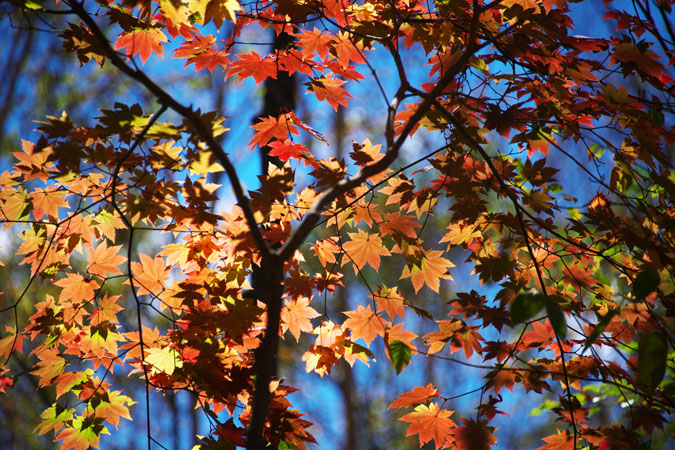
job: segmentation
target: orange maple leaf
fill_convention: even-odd
[[[61,190],[52,190],[50,191],[37,188],[30,196],[33,206],[33,214],[36,220],[40,220],[45,215],[52,219],[58,219],[58,207],[68,207],[67,201]]]
[[[326,77],[322,78],[314,79],[308,83],[308,92],[313,92],[319,101],[323,101],[325,100],[337,111],[338,106],[348,107],[348,102],[347,98],[353,98],[342,86],[347,82],[336,78]]]
[[[396,212],[394,213],[386,213],[383,222],[380,226],[380,231],[383,235],[392,234],[397,232],[410,238],[416,238],[417,236],[415,229],[421,227],[421,224],[416,221],[413,216],[402,214]]]
[[[61,449],[66,450],[88,450],[90,447],[99,448],[99,435],[94,430],[94,424],[82,429],[83,424],[83,420],[79,418],[73,421],[72,426],[68,426],[61,431],[56,437],[55,440],[64,440],[61,444]]]
[[[451,354],[460,349],[463,349],[466,357],[468,359],[472,356],[473,352],[482,353],[482,347],[479,341],[483,340],[482,336],[476,331],[479,328],[476,326],[467,326],[453,334],[452,338],[450,342]]]
[[[309,305],[311,299],[304,297],[297,299],[286,300],[285,305],[281,312],[282,332],[289,330],[298,342],[301,332],[312,332],[314,328],[310,319],[318,317],[320,314]]]
[[[128,57],[138,54],[143,64],[147,61],[153,51],[163,57],[163,49],[161,43],[168,40],[163,31],[157,28],[137,28],[130,32],[122,35],[118,39],[114,48],[117,50],[126,48],[126,53]]]
[[[389,288],[382,286],[379,291],[378,291],[371,296],[376,302],[378,312],[385,311],[393,321],[396,315],[397,315],[404,319],[405,312],[404,303],[404,299],[399,291],[397,287]]]
[[[410,277],[416,294],[425,283],[435,292],[439,293],[440,281],[441,278],[451,280],[453,279],[448,273],[447,269],[456,266],[446,258],[441,257],[442,252],[437,250],[428,250],[418,260],[408,264],[404,267],[401,278],[406,278]]]
[[[94,249],[90,246],[88,247],[89,253],[89,264],[86,270],[90,273],[105,278],[110,274],[121,274],[121,271],[116,267],[127,259],[123,256],[117,255],[122,245],[118,246],[108,247],[105,240]]]
[[[336,254],[339,254],[340,248],[337,244],[337,239],[333,237],[329,237],[329,238],[322,240],[317,241],[316,244],[311,247],[315,253],[323,267],[325,268],[327,263],[332,264],[336,262]]]
[[[54,379],[54,383],[56,386],[56,398],[60,397],[66,393],[72,390],[74,386],[81,384],[87,381],[89,377],[91,369],[86,372],[64,372]]]
[[[343,264],[351,260],[354,266],[354,272],[357,273],[367,263],[376,270],[379,268],[380,260],[380,256],[390,256],[389,250],[383,245],[381,237],[377,235],[368,233],[359,229],[357,233],[347,233],[352,240],[343,244],[343,248],[350,257],[343,260]]]
[[[429,402],[433,398],[439,396],[436,388],[430,383],[423,387],[420,386],[413,388],[413,390],[400,395],[390,404],[388,409],[409,407]]]
[[[574,441],[567,431],[562,431],[558,429],[557,431],[557,435],[554,435],[543,438],[543,439],[547,444],[536,449],[538,450],[574,450]]]
[[[37,368],[32,373],[40,377],[38,387],[43,387],[49,385],[51,381],[63,372],[66,364],[66,360],[60,356],[58,351],[55,347],[51,349],[45,349],[38,352],[36,354],[40,360],[37,364]]]
[[[513,392],[513,387],[517,377],[518,373],[510,368],[506,363],[503,367],[495,369],[488,374],[487,377],[489,380],[488,387],[494,387],[494,393],[498,394],[500,390],[505,386],[509,391]]]
[[[157,293],[165,288],[164,283],[169,277],[169,272],[170,268],[166,266],[164,260],[161,256],[157,256],[153,259],[141,253],[140,258],[141,262],[132,262],[131,266],[135,281],[138,286],[138,295]]]
[[[395,341],[399,341],[407,345],[411,350],[411,354],[417,354],[417,350],[412,341],[414,339],[418,337],[415,333],[403,329],[404,323],[399,323],[387,329],[387,338],[390,343]],[[385,348],[388,357],[388,348]]]
[[[94,280],[88,280],[79,274],[68,274],[67,277],[57,281],[54,284],[63,288],[59,297],[60,303],[71,299],[77,303],[94,299],[95,291],[100,285]]]
[[[131,399],[130,397],[120,394],[120,391],[108,392],[107,399],[109,401],[103,401],[96,407],[95,412],[96,417],[102,418],[113,424],[117,428],[120,417],[131,420],[130,412],[127,406],[134,405],[136,402]]]
[[[410,436],[415,434],[419,434],[420,446],[428,442],[433,439],[437,449],[449,447],[452,441],[452,431],[457,425],[450,417],[454,411],[446,410],[441,410],[434,402],[428,406],[423,404],[418,405],[414,411],[403,416],[399,420],[410,423],[407,431],[406,436]]]
[[[343,326],[352,330],[351,336],[354,341],[362,337],[368,346],[377,335],[383,336],[385,331],[383,321],[375,312],[371,310],[370,305],[365,308],[361,305],[358,305],[358,311],[348,311],[343,313],[350,317],[344,322]]]
[[[363,44],[357,41],[352,41],[353,39],[350,33],[340,31],[336,37],[336,41],[334,45],[334,49],[336,53],[338,61],[343,68],[349,67],[350,61],[357,63],[366,63],[362,54]]]

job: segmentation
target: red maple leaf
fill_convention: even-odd
[[[227,72],[226,79],[233,75],[238,74],[238,85],[246,78],[253,77],[257,85],[269,77],[276,79],[277,75],[277,62],[270,57],[263,58],[257,53],[251,50],[251,54],[238,55],[239,60],[230,64]]]

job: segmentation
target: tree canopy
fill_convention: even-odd
[[[280,339],[297,343],[305,370],[326,377],[340,361],[368,366],[383,358],[400,377],[422,360],[436,359],[471,370],[483,382],[472,392],[457,392],[449,379],[390,393],[389,406],[422,448],[487,449],[499,443],[495,418],[503,414],[504,395],[516,387],[549,402],[557,425],[554,434],[541,436],[540,449],[637,449],[675,441],[670,423],[675,405],[675,172],[673,168],[675,136],[675,38],[671,0],[585,2],[562,0],[263,0],[13,1],[11,6],[33,24],[65,17],[57,38],[84,70],[110,69],[144,92],[135,102],[110,97],[90,119],[75,120],[64,110],[37,119],[36,134],[21,141],[8,168],[0,174],[0,221],[15,262],[1,268],[5,277],[18,265],[30,271],[29,277],[0,296],[0,316],[6,325],[0,336],[0,395],[10,396],[21,377],[35,377],[39,389],[55,388],[55,402],[44,411],[34,433],[51,433],[63,450],[99,447],[101,435],[114,433],[121,420],[145,416],[147,448],[162,448],[153,434],[149,392],[186,391],[211,425],[197,449],[303,449],[316,442],[310,418],[292,405],[294,388],[278,368]],[[250,91],[271,80],[297,79],[306,102],[302,113],[289,100],[274,103],[251,125],[194,106],[193,95],[174,91],[166,74],[202,72],[234,80]],[[345,132],[351,146],[347,155],[336,153],[328,116],[359,108],[364,112],[370,134]],[[363,294],[336,315],[329,306],[344,285],[360,284]],[[143,382],[145,397],[113,381],[114,371]],[[470,396],[474,411],[460,414],[453,405],[458,396]],[[624,405],[620,415],[607,418],[601,403],[605,400]],[[20,352],[29,354],[34,364],[27,370],[12,364]],[[252,173],[254,151],[263,153],[263,171]],[[417,301],[424,292],[433,294],[432,302]],[[29,303],[30,317],[18,314]]]

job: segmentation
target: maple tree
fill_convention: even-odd
[[[31,371],[40,388],[55,386],[57,400],[43,412],[35,433],[52,433],[63,449],[98,447],[101,436],[136,414],[146,414],[148,449],[153,445],[148,391],[189,391],[213,427],[198,448],[303,448],[314,441],[309,422],[288,397],[296,391],[277,370],[279,340],[312,338],[302,357],[306,370],[324,376],[342,359],[349,364],[372,364],[374,342],[381,342],[393,370],[402,374],[415,358],[436,358],[475,368],[485,380],[476,393],[474,418],[456,413],[452,384],[419,386],[390,400],[410,435],[437,448],[491,448],[500,438],[492,419],[501,414],[503,387],[556,395],[557,432],[542,437],[541,448],[641,448],[672,418],[675,401],[675,319],[674,95],[675,34],[669,21],[673,1],[633,1],[633,12],[606,0],[599,16],[617,31],[613,36],[578,35],[571,16],[578,3],[565,0],[347,1],[91,1],[64,0],[55,2],[15,1],[28,15],[67,15],[71,20],[59,37],[82,65],[112,66],[147,92],[157,106],[112,102],[90,123],[75,122],[66,112],[38,121],[38,139],[22,141],[12,168],[0,174],[0,221],[18,237],[15,252],[30,271],[30,281],[15,297],[0,296],[0,312],[14,319],[0,337],[0,390],[10,395],[18,374],[10,370],[14,354],[27,350],[37,361]],[[185,105],[143,68],[148,61],[166,65],[169,58],[181,60],[186,70],[223,69],[226,77],[258,84],[284,76],[305,77],[305,92],[332,111],[358,104],[360,84],[380,91],[380,104],[368,103],[368,115],[381,119],[382,133],[353,142],[348,161],[332,155],[320,123],[283,106],[254,122],[251,141],[226,151],[218,138],[228,131],[226,118]],[[361,277],[371,295],[336,318],[324,306],[352,272]],[[258,189],[246,190],[231,154],[267,148]],[[459,264],[469,264],[483,289],[440,296]],[[601,422],[593,399],[599,391],[628,405],[624,416],[611,423]],[[109,381],[115,369],[144,381],[146,399],[137,399]],[[18,321],[17,307],[29,301],[28,288],[42,280],[48,287],[26,324]],[[263,27],[285,38],[269,51],[248,46],[241,38],[258,35]],[[135,246],[141,233],[157,234],[163,243],[152,255]],[[422,289],[439,294],[438,305],[424,310],[415,300]],[[236,200],[223,211],[212,207],[228,187]],[[432,214],[448,227],[440,236],[425,227]],[[417,144],[422,131],[433,134],[437,149]],[[210,33],[230,22],[230,38],[220,41]],[[385,285],[386,271],[396,271],[397,287]],[[121,323],[120,312],[135,314],[135,325]],[[223,173],[227,187],[209,181],[209,175]],[[414,161],[398,167],[405,153],[414,155]]]

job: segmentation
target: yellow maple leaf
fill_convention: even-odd
[[[162,372],[168,375],[172,375],[176,368],[180,368],[184,365],[181,359],[180,359],[176,350],[170,347],[166,347],[162,348],[150,348],[145,350],[145,363],[152,365],[152,375]]]
[[[190,164],[189,169],[191,175],[197,174],[205,176],[209,173],[215,173],[220,172],[224,170],[222,166],[217,162],[211,162],[211,158],[212,154],[208,151],[200,151],[199,154],[199,161],[194,161]]]
[[[211,0],[208,4],[205,10],[204,20],[203,22],[205,26],[212,20],[219,30],[225,19],[235,22],[236,20],[236,11],[243,10],[237,0]]]

